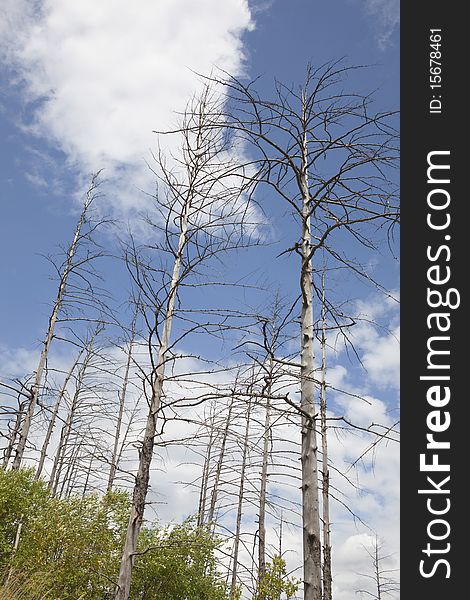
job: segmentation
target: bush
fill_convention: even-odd
[[[130,507],[129,495],[124,492],[112,492],[102,497],[95,495],[65,499],[52,498],[43,482],[35,480],[32,470],[8,471],[0,470],[0,564],[7,584],[0,588],[0,598],[7,600],[36,600],[44,597],[50,600],[101,600],[113,598]],[[188,520],[181,524],[170,527],[161,527],[156,524],[142,529],[139,541],[139,554],[136,558],[131,594],[132,600],[225,600],[228,596],[225,583],[221,582],[216,566],[215,552],[219,543],[205,528],[197,528],[192,520]],[[14,542],[21,522],[21,534],[18,549],[14,552]]]

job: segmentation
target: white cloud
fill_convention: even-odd
[[[366,351],[363,357],[364,364],[370,376],[375,382],[385,386],[389,386],[398,388],[399,382],[399,366],[400,368],[398,343],[399,335],[399,328],[395,328],[392,332],[384,336],[377,336],[376,340],[371,340],[366,347]]]
[[[144,162],[156,146],[155,129],[165,129],[175,123],[175,111],[183,110],[188,99],[199,84],[194,72],[209,73],[215,65],[235,74],[242,72],[244,63],[242,35],[253,27],[247,0],[202,0],[196,3],[191,0],[142,0],[134,4],[124,0],[80,0],[44,0],[35,3],[7,1],[3,11],[7,13],[6,31],[15,31],[15,35],[6,35],[0,49],[4,59],[18,74],[28,101],[35,102],[30,130],[65,153],[68,165],[84,176],[103,167],[117,192],[112,200],[126,205],[139,203],[138,188],[151,189],[151,178]]]
[[[399,389],[399,371],[400,365],[399,346],[400,330],[398,322],[398,305],[396,301],[381,294],[369,299],[357,302],[358,319],[357,324],[351,331],[351,338],[360,356],[371,383],[383,388]]]
[[[330,432],[329,452],[332,465],[331,480],[335,495],[366,522],[368,527],[353,519],[350,512],[335,499],[331,505],[333,547],[334,591],[337,600],[349,600],[357,589],[364,588],[364,579],[359,574],[369,572],[370,559],[364,547],[369,548],[375,532],[386,541],[387,553],[395,553],[398,547],[399,491],[398,487],[399,461],[398,444],[384,441],[373,450],[366,453],[353,470],[350,465],[368,449],[375,439],[364,432],[348,433],[341,430]],[[174,444],[156,450],[152,469],[149,511],[145,514],[150,521],[157,517],[162,523],[177,522],[196,511],[198,499],[198,479],[201,473],[204,442],[196,424],[189,422],[200,419],[207,406],[184,409],[179,412],[187,421],[170,421],[165,428],[163,441],[194,438],[191,444]],[[289,424],[279,418],[281,412],[275,411],[276,423],[273,433],[275,457],[270,468],[269,493],[279,495],[270,499],[284,506],[283,547],[288,566],[300,578],[302,539],[299,508],[300,497],[299,464],[300,428],[294,423]],[[230,381],[230,374],[224,371],[197,375],[206,366],[203,362],[188,357],[179,362],[166,391],[169,398],[198,396],[206,386],[222,386]],[[373,421],[386,426],[392,423],[385,402],[367,394],[368,403],[354,399],[343,398],[331,416],[344,414],[336,409],[343,405],[348,419],[366,427]],[[0,373],[21,376],[25,370],[33,370],[37,363],[38,351],[0,348]],[[229,502],[226,493],[236,491],[239,481],[240,450],[236,441],[243,432],[243,419],[233,425],[224,478],[224,503]],[[252,447],[245,489],[248,501],[255,499],[259,473],[259,448]],[[243,529],[248,551],[252,548],[256,522],[257,506],[256,501],[244,504]],[[268,516],[268,548],[274,554],[278,548],[279,510],[276,517]],[[331,380],[348,388],[349,382],[346,370],[339,365],[331,369]],[[64,372],[70,361],[62,352],[55,352],[50,361],[54,368]],[[129,471],[135,470],[137,455],[135,446],[131,445],[125,457],[124,468]],[[259,411],[253,419],[251,442],[258,441],[263,421],[262,415]],[[251,559],[247,550],[243,550],[240,558],[247,570],[240,569],[242,576],[249,584]],[[140,418],[133,429],[132,438],[139,437],[146,409],[142,404]],[[116,366],[124,359],[116,348],[106,350]],[[223,525],[233,530],[234,507],[223,517]],[[138,375],[131,376],[136,386],[129,389],[134,402],[139,390]],[[191,373],[190,381],[181,382],[175,377],[181,373]],[[226,418],[224,410],[219,406],[217,417],[222,423]],[[57,427],[50,451],[55,449],[60,428]],[[38,422],[36,436],[40,439],[45,426]],[[138,352],[136,358],[146,366],[146,357]],[[218,444],[214,445],[212,460],[216,461]],[[50,472],[51,462],[47,460],[44,476]],[[94,427],[102,426],[102,418],[98,415]],[[394,556],[389,568],[395,568],[398,557]],[[239,406],[236,413],[243,412],[243,406]],[[103,464],[103,473],[107,474],[107,467]],[[107,425],[108,432],[112,434],[112,427]],[[349,481],[338,472],[345,474]]]
[[[391,43],[391,38],[399,23],[400,19],[400,5],[399,0],[363,0],[366,11],[369,15],[375,19],[376,25],[376,38],[380,48],[385,50]]]

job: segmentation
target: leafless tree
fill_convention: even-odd
[[[62,490],[66,482],[70,480],[71,472],[78,457],[83,440],[82,434],[78,435],[78,443],[74,444],[70,444],[72,435],[78,430],[77,419],[82,411],[87,400],[87,385],[86,378],[89,372],[93,359],[97,356],[96,351],[97,338],[101,331],[102,327],[98,326],[91,334],[89,338],[84,345],[83,352],[79,354],[81,359],[77,366],[77,375],[74,377],[75,381],[74,390],[68,407],[67,414],[61,429],[60,438],[53,463],[52,469],[49,480],[49,485],[52,495],[56,495],[64,466],[68,461],[67,470],[62,479]],[[67,461],[67,451],[71,451],[71,455]],[[92,403],[95,398],[93,395]]]
[[[70,303],[82,305],[87,302],[87,287],[91,288],[87,275],[95,259],[102,254],[100,250],[86,250],[80,254],[81,249],[90,245],[94,232],[104,222],[100,219],[96,221],[91,220],[91,209],[97,195],[99,172],[92,177],[90,186],[86,194],[82,209],[72,241],[66,252],[66,256],[62,264],[57,267],[59,279],[59,283],[57,293],[49,319],[46,335],[43,342],[38,364],[34,376],[34,380],[29,391],[29,400],[27,404],[19,435],[12,466],[14,470],[19,469],[21,465],[42,386],[52,343],[56,335],[56,328],[68,294]],[[74,273],[80,281],[80,285],[71,283],[71,277]]]
[[[203,329],[208,333],[213,329],[220,329],[219,325],[212,327],[210,322],[197,322],[195,313],[189,313],[178,321],[178,334],[171,340],[183,288],[189,285],[189,275],[201,276],[201,267],[220,253],[243,245],[250,226],[247,206],[252,180],[245,180],[243,170],[230,156],[230,139],[221,128],[212,127],[213,120],[220,111],[219,102],[208,87],[202,95],[194,100],[183,120],[179,133],[183,141],[181,157],[170,167],[160,151],[156,157],[157,163],[155,174],[159,182],[155,207],[157,215],[147,218],[147,224],[156,237],[155,243],[139,250],[132,243],[127,251],[127,265],[141,296],[145,325],[148,331],[148,345],[150,374],[144,374],[149,408],[145,431],[139,452],[139,463],[133,492],[131,513],[125,540],[115,598],[119,600],[127,600],[129,596],[132,572],[138,537],[143,519],[157,428],[157,420],[162,409],[165,375],[169,363],[174,361],[173,347],[192,332]],[[159,266],[147,257],[152,253],[169,257],[169,264]]]
[[[66,394],[69,383],[77,366],[86,350],[86,344],[79,351],[69,370],[66,374],[59,391],[51,413],[49,419],[47,430],[42,444],[39,461],[36,471],[36,478],[39,478],[42,472],[47,455],[48,448],[56,423],[63,399]]]
[[[2,384],[2,387],[7,386],[6,390],[13,392],[16,397],[17,404],[17,408],[12,407],[10,403],[2,408],[2,415],[7,415],[8,421],[6,434],[2,433],[2,437],[6,437],[7,441],[7,445],[4,450],[3,467],[7,468],[15,448],[17,438],[21,430],[21,426],[24,415],[30,396],[29,390],[26,385],[18,380],[13,387],[7,384]]]
[[[321,376],[320,399],[320,420],[322,447],[322,510],[323,532],[323,594],[324,600],[332,600],[332,564],[331,560],[330,517],[330,502],[329,493],[330,481],[328,445],[327,404],[327,379],[326,346],[327,342],[326,333],[326,325],[325,284],[325,274],[323,271],[322,276],[321,334]]]
[[[197,523],[200,528],[205,522],[206,508],[207,500],[212,453],[215,440],[215,403],[212,403],[210,410],[209,421],[208,423],[204,423],[204,428],[208,430],[208,438],[205,451],[201,479],[197,517]]]
[[[122,436],[123,417],[126,405],[126,398],[132,362],[132,357],[133,347],[136,339],[137,331],[137,320],[139,312],[139,305],[137,301],[135,306],[135,310],[130,329],[130,335],[126,352],[126,359],[121,387],[118,393],[119,404],[112,452],[110,469],[107,486],[108,493],[112,489],[118,467],[123,442],[125,442],[125,435],[123,441]]]
[[[226,116],[225,126],[237,132],[251,147],[256,162],[264,168],[259,177],[288,205],[299,225],[299,237],[286,252],[300,255],[301,329],[300,337],[302,436],[301,464],[302,477],[304,580],[304,600],[322,600],[321,551],[321,536],[319,494],[318,449],[316,429],[314,335],[313,305],[314,301],[314,259],[320,249],[358,275],[370,280],[368,274],[355,264],[342,244],[345,234],[367,248],[375,248],[375,242],[370,236],[374,223],[376,232],[387,225],[389,233],[397,218],[396,187],[389,176],[389,169],[397,159],[396,132],[392,125],[393,113],[372,113],[372,97],[344,90],[345,78],[355,70],[335,62],[315,69],[308,67],[305,83],[298,89],[276,82],[274,98],[265,99],[255,90],[254,85],[229,77],[218,80],[228,91],[231,109]]]
[[[366,553],[370,557],[372,566],[371,573],[367,574],[361,573],[361,577],[368,579],[371,583],[370,589],[361,589],[355,592],[363,597],[369,597],[375,600],[383,600],[387,597],[395,597],[399,593],[400,587],[394,575],[399,569],[387,569],[385,564],[392,555],[386,555],[382,554],[383,544],[376,535],[372,548],[365,548]]]
[[[245,481],[246,470],[248,458],[251,410],[251,398],[249,395],[246,410],[246,419],[244,436],[242,442],[242,457],[240,471],[240,482],[238,492],[234,542],[232,562],[232,569],[230,591],[230,599],[236,598],[237,586],[237,574],[239,555],[240,540],[243,509]]]

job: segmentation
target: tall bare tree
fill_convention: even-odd
[[[118,393],[118,398],[119,402],[118,409],[111,460],[111,464],[108,478],[107,489],[108,493],[112,489],[117,471],[120,452],[120,445],[122,430],[124,412],[126,405],[126,398],[132,361],[132,354],[137,332],[137,320],[139,312],[139,305],[137,301],[135,306],[135,310],[130,329],[130,336],[126,352],[126,359],[121,387]]]
[[[56,495],[59,485],[63,468],[66,461],[67,450],[71,450],[71,457],[67,466],[67,471],[63,480],[63,484],[69,480],[71,471],[73,464],[77,459],[83,440],[81,434],[77,443],[70,447],[70,439],[72,434],[77,428],[76,420],[85,401],[86,378],[93,360],[96,355],[95,350],[96,339],[102,330],[100,326],[92,332],[89,338],[84,345],[83,353],[79,354],[84,357],[78,365],[77,374],[75,378],[75,382],[74,391],[69,404],[66,417],[62,425],[59,442],[53,463],[49,481],[49,485],[52,495]]]
[[[68,248],[64,262],[58,269],[59,277],[59,283],[56,297],[54,301],[40,355],[33,382],[30,389],[30,395],[25,412],[12,466],[14,470],[19,469],[21,465],[42,385],[52,342],[55,336],[57,322],[67,294],[71,273],[83,271],[99,254],[91,253],[77,259],[77,254],[80,246],[88,241],[92,233],[99,223],[91,223],[89,219],[91,208],[97,194],[99,172],[92,177],[90,186],[86,194],[82,209],[71,244]]]
[[[215,437],[215,404],[213,404],[210,410],[209,421],[207,425],[209,435],[206,447],[203,464],[199,497],[197,519],[197,523],[200,528],[203,525],[205,521],[206,508],[210,474],[211,460]]]
[[[240,480],[238,492],[237,506],[235,528],[234,542],[232,560],[232,567],[230,591],[230,599],[233,600],[236,598],[237,590],[237,577],[240,541],[243,510],[245,483],[245,479],[248,456],[251,412],[252,406],[252,399],[249,395],[247,404],[246,413],[245,431],[242,441],[242,457],[240,471]]]
[[[200,329],[211,330],[210,323],[196,323],[189,317],[177,324],[187,328],[171,341],[171,334],[177,314],[181,291],[191,274],[196,274],[203,264],[222,252],[241,246],[245,237],[245,227],[249,227],[246,205],[252,180],[245,181],[243,170],[230,156],[230,141],[221,128],[213,128],[213,120],[220,111],[219,102],[207,87],[202,95],[190,105],[179,132],[183,140],[181,156],[175,164],[168,166],[161,151],[156,158],[158,167],[155,173],[160,183],[155,208],[157,215],[147,220],[147,225],[154,230],[157,240],[140,253],[133,244],[127,254],[127,264],[142,297],[144,317],[149,331],[148,346],[151,371],[144,379],[147,385],[149,410],[144,435],[139,452],[139,463],[133,491],[131,511],[124,546],[115,596],[115,600],[128,600],[138,537],[143,520],[157,429],[157,420],[162,408],[165,375],[168,364],[174,360],[173,347],[191,332]],[[144,257],[156,249],[158,261],[162,255],[170,256],[170,264],[159,266]]]
[[[326,346],[327,342],[326,333],[327,324],[326,321],[325,286],[325,274],[323,270],[322,275],[322,285],[321,290],[322,294],[321,315],[321,376],[320,399],[320,420],[322,447],[322,511],[323,533],[323,594],[324,600],[332,600],[332,570],[330,530],[331,526],[330,521],[330,499],[329,495],[330,481],[328,446],[327,403],[326,390],[327,392],[327,383]]]
[[[371,548],[364,548],[371,561],[371,573],[363,574],[359,574],[371,582],[371,586],[367,588],[362,588],[356,591],[362,597],[367,597],[376,600],[384,600],[390,597],[398,597],[400,586],[394,575],[399,569],[394,569],[386,568],[388,562],[392,555],[387,555],[383,554],[383,547],[384,543],[376,536]]]
[[[78,353],[69,370],[66,374],[63,382],[58,392],[57,397],[50,415],[47,430],[42,445],[40,453],[39,462],[37,467],[35,477],[39,478],[42,472],[47,455],[48,448],[56,423],[62,402],[67,392],[67,388],[75,370],[86,350],[86,345],[84,345]]]
[[[333,258],[361,277],[370,280],[370,276],[355,264],[344,244],[344,235],[348,234],[352,242],[357,242],[370,249],[382,241],[383,235],[377,241],[371,238],[372,225],[377,224],[376,231],[385,226],[392,226],[398,219],[396,189],[388,170],[397,160],[396,132],[392,125],[393,113],[373,113],[371,109],[372,97],[344,90],[345,78],[355,70],[335,62],[316,69],[308,67],[306,81],[299,89],[276,82],[274,97],[264,98],[254,89],[254,84],[231,78],[219,80],[228,90],[231,108],[226,117],[225,126],[237,132],[251,147],[255,160],[264,167],[260,177],[289,206],[299,226],[299,235],[287,253],[295,253],[300,256],[301,328],[300,334],[301,392],[300,406],[302,413],[301,438],[304,600],[322,600],[321,539],[319,492],[318,449],[316,427],[314,332],[314,267],[313,262],[318,251],[328,252]]]

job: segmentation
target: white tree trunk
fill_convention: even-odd
[[[35,478],[38,479],[42,472],[47,454],[47,450],[52,436],[60,406],[66,392],[67,386],[74,371],[85,349],[84,347],[80,352],[66,376],[59,392],[51,415],[46,433],[41,450],[38,466],[36,471]]]
[[[327,418],[326,381],[326,314],[324,280],[324,272],[322,275],[322,336],[321,340],[322,354],[322,369],[320,411],[323,468],[322,469],[322,498],[323,520],[323,594],[324,600],[332,600],[332,572],[331,553],[330,524],[329,501],[329,489],[330,479],[328,460],[328,441]]]
[[[267,490],[267,476],[269,453],[270,427],[271,402],[270,397],[272,390],[272,361],[271,361],[269,373],[269,380],[267,383],[265,392],[267,397],[266,402],[265,421],[264,426],[262,463],[260,479],[259,514],[258,519],[258,572],[257,576],[259,584],[266,574],[266,512]],[[260,600],[264,600],[264,598],[260,596]]]
[[[10,433],[8,444],[5,451],[3,462],[3,468],[6,469],[9,463],[15,447],[17,437],[21,429],[21,425],[25,409],[27,405],[28,400],[27,399],[23,401],[19,401],[18,406],[18,410],[16,414],[15,422],[12,429]]]
[[[237,578],[238,560],[240,540],[242,515],[243,511],[244,490],[246,466],[247,462],[249,434],[251,411],[251,396],[248,401],[246,421],[245,434],[243,444],[243,449],[238,500],[234,545],[233,554],[233,561],[230,591],[230,599],[233,600],[236,598],[237,584]]]
[[[43,379],[44,372],[46,365],[51,344],[54,337],[54,333],[57,320],[65,294],[68,277],[73,267],[73,261],[80,238],[80,234],[83,226],[88,209],[93,199],[93,191],[95,187],[95,177],[87,194],[83,209],[78,222],[72,242],[68,250],[66,262],[61,277],[57,294],[49,320],[48,328],[36,371],[34,380],[31,390],[30,398],[20,433],[12,468],[17,471],[20,468],[29,434],[31,424],[35,411]]]
[[[197,524],[199,528],[205,523],[205,517],[207,498],[208,485],[209,479],[211,459],[214,435],[214,423],[212,418],[211,418],[209,439],[204,460],[203,470],[201,478],[201,484],[198,507],[198,515]]]
[[[181,219],[178,247],[175,257],[171,282],[169,288],[167,304],[157,361],[153,377],[152,393],[143,441],[139,454],[139,464],[134,487],[131,511],[126,534],[115,596],[115,600],[129,600],[132,572],[137,545],[138,536],[142,525],[149,482],[151,461],[152,461],[158,412],[160,410],[166,363],[168,356],[169,343],[174,311],[175,303],[180,277],[183,252],[187,242],[188,226],[188,215],[190,207],[190,199],[185,202]]]
[[[118,467],[119,449],[119,444],[121,433],[122,423],[125,405],[128,382],[131,362],[132,360],[132,351],[136,333],[137,307],[131,327],[131,337],[129,344],[125,369],[122,386],[119,395],[119,406],[115,432],[113,449],[110,469],[107,486],[107,492],[111,492]]]
[[[211,495],[211,499],[209,508],[207,521],[210,527],[213,528],[215,524],[215,513],[217,502],[219,489],[219,485],[225,454],[226,443],[227,441],[229,429],[231,422],[231,417],[234,400],[232,399],[229,406],[226,422],[222,438],[218,461],[217,463]]]
[[[311,256],[311,208],[307,167],[308,161],[307,139],[305,134],[303,142],[302,168],[300,178],[303,205],[302,209],[301,280],[302,305],[301,316],[301,380],[302,436],[301,453],[302,481],[303,552],[304,570],[304,600],[322,600],[321,577],[321,557],[320,522],[318,480],[317,447],[315,424],[314,342],[313,299],[312,264]]]

